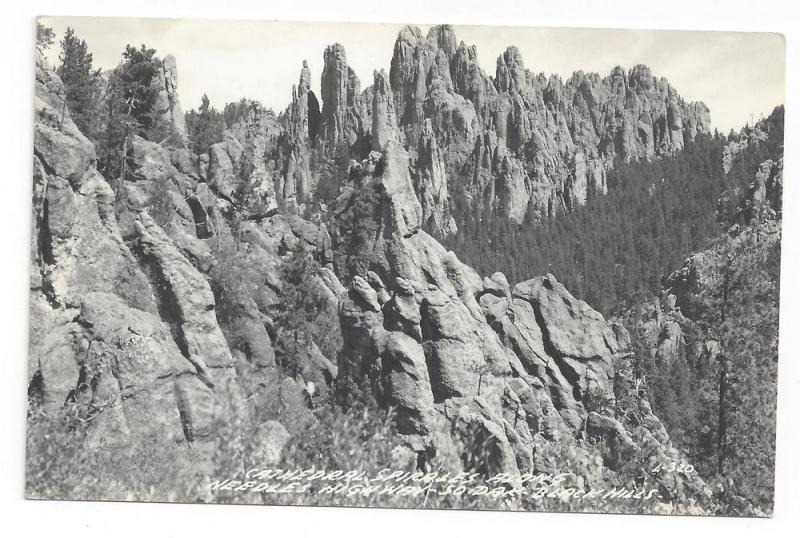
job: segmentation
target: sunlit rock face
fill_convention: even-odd
[[[457,194],[504,219],[548,218],[606,192],[606,172],[614,159],[654,158],[670,154],[708,128],[708,112],[702,104],[686,104],[665,80],[655,78],[643,65],[626,72],[616,67],[608,77],[576,72],[567,82],[531,73],[514,46],[502,53],[491,78],[477,65],[477,50],[457,41],[452,28],[439,25],[425,36],[415,27],[404,28],[396,40],[390,71],[374,71],[372,85],[363,90],[340,44],[325,49],[320,98],[311,91],[311,72],[304,62],[286,110],[278,113],[246,100],[220,140],[200,156],[190,152],[178,96],[175,58],[166,57],[154,83],[160,91],[156,111],[178,136],[171,144],[130,135],[121,178],[104,178],[97,169],[95,148],[60,107],[61,81],[39,61],[36,73],[29,391],[51,409],[76,401],[95,413],[90,436],[94,444],[123,444],[137,438],[200,444],[225,424],[249,425],[268,436],[263,448],[273,462],[293,436],[301,435],[315,422],[314,397],[336,397],[342,381],[368,382],[379,405],[394,408],[404,448],[420,466],[469,435],[488,446],[484,471],[513,473],[556,470],[556,447],[589,458],[586,439],[603,439],[609,448],[590,478],[600,485],[605,470],[618,468],[621,455],[644,451],[663,461],[679,459],[662,426],[643,400],[635,428],[616,415],[615,384],[626,377],[631,341],[587,304],[575,298],[553,275],[535,276],[512,287],[501,272],[484,278],[434,238],[457,232],[451,214]],[[287,316],[290,277],[307,285],[330,329],[307,342],[308,354],[292,364],[279,364],[280,317]],[[352,246],[353,232],[368,230],[356,271],[347,271],[339,254]],[[769,167],[752,195],[765,198],[776,175]],[[667,328],[662,353],[666,360],[681,334]],[[319,193],[324,170],[338,187],[323,200]],[[313,260],[299,276],[290,272],[304,255]],[[323,340],[340,342],[334,352]]]
[[[407,151],[414,190],[423,209],[423,228],[442,238],[456,232],[452,218],[457,196],[463,196],[471,205],[515,222],[544,219],[583,205],[593,196],[607,193],[606,174],[616,160],[652,159],[674,154],[699,134],[709,133],[710,117],[705,104],[685,102],[667,80],[656,76],[642,64],[627,70],[617,66],[606,76],[578,71],[566,80],[529,70],[518,48],[511,46],[498,57],[491,77],[478,65],[476,48],[458,40],[452,27],[434,26],[425,36],[418,27],[409,26],[398,32],[388,73],[377,72],[366,89],[348,63],[345,48],[336,42],[324,50],[320,97],[310,91],[311,72],[304,63],[289,106],[274,125],[266,126],[257,118],[241,118],[234,137],[246,146],[243,133],[260,132],[269,140],[254,155],[252,170],[272,181],[276,199],[300,205],[313,203],[317,189],[311,161],[320,157],[332,158],[344,147],[356,161],[366,158],[370,151],[383,151],[390,134]],[[392,132],[375,128],[390,124],[398,128]],[[377,94],[381,106],[372,106]]]
[[[369,382],[378,400],[396,410],[397,427],[422,461],[446,449],[466,431],[486,441],[488,471],[513,473],[543,471],[554,465],[545,455],[552,446],[569,446],[579,454],[585,449],[577,440],[590,437],[604,440],[609,450],[603,464],[613,469],[646,446],[667,459],[679,458],[659,421],[648,408],[640,410],[648,417],[647,426],[626,427],[616,414],[615,385],[622,382],[634,382],[630,370],[630,339],[623,328],[610,326],[601,314],[573,296],[553,275],[536,277],[511,287],[502,272],[483,278],[416,225],[420,207],[412,182],[391,177],[408,155],[396,141],[401,135],[393,119],[374,109],[373,128],[388,142],[357,166],[360,189],[374,188],[379,192],[375,239],[368,247],[370,272],[353,278],[339,307],[344,345],[338,360],[339,377]],[[377,90],[374,107],[387,107]],[[698,479],[685,487],[702,489]]]

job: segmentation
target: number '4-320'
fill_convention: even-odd
[[[670,473],[674,473],[674,472],[686,474],[690,474],[694,472],[694,466],[688,463],[682,461],[678,463],[674,461],[672,461],[665,464],[659,464],[651,470],[651,474],[658,474],[663,471]]]

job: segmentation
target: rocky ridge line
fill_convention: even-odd
[[[702,103],[686,103],[665,78],[658,78],[643,64],[626,71],[618,66],[607,76],[577,71],[567,80],[527,70],[519,50],[511,45],[498,59],[494,76],[488,74],[478,65],[476,48],[458,41],[451,26],[433,26],[425,37],[417,27],[405,27],[397,36],[389,74],[375,81],[390,88],[399,141],[408,152],[415,191],[423,207],[425,228],[440,236],[455,232],[454,196],[463,194],[477,210],[485,209],[517,222],[547,218],[585,203],[589,197],[606,193],[606,173],[617,158],[626,161],[672,155],[701,133],[710,134],[709,111]],[[263,151],[254,158],[273,162],[276,196],[300,205],[315,200],[315,180],[307,167],[311,152],[330,158],[341,144],[358,160],[365,158],[372,147],[383,147],[382,133],[373,132],[372,103],[376,85],[360,91],[360,81],[348,63],[344,47],[338,43],[326,48],[321,84],[321,113],[316,96],[307,104],[309,72],[304,63],[293,104],[278,119],[278,125],[245,123],[248,129],[260,130],[263,136],[287,140],[280,152]],[[321,114],[318,124],[306,120]]]

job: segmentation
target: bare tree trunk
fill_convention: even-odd
[[[727,430],[727,422],[726,397],[728,381],[728,361],[726,355],[720,355],[720,362],[718,414],[717,458],[717,470],[720,475],[724,475],[725,449]]]
[[[116,190],[116,197],[118,200],[121,189],[126,173],[127,148],[129,133],[129,129],[130,128],[126,127],[126,132],[125,136],[123,140],[122,149],[120,171],[119,177],[117,181]]]
[[[719,355],[720,368],[718,392],[718,419],[717,452],[717,470],[720,475],[724,475],[725,451],[726,453],[727,420],[726,395],[728,388],[728,358],[724,351]],[[720,306],[720,314],[721,324],[725,324],[727,313],[727,307],[730,283],[730,275],[732,268],[732,261],[729,261],[725,271],[723,282],[723,293],[722,302]]]

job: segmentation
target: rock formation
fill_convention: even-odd
[[[176,60],[173,55],[167,55],[161,62],[160,68],[151,82],[151,86],[155,91],[156,95],[153,113],[166,124],[171,125],[176,138],[175,143],[181,145],[185,145],[187,138],[185,119],[177,94],[178,78]]]
[[[245,147],[233,138],[213,149],[208,172],[201,173],[197,158],[180,147],[164,147],[133,135],[129,142],[128,169],[115,192],[95,168],[95,149],[57,104],[63,91],[58,77],[39,59],[36,72],[33,229],[31,255],[31,339],[30,376],[32,394],[55,409],[67,403],[85,403],[84,412],[93,418],[96,443],[130,443],[131,436],[150,435],[160,439],[200,440],[224,422],[248,417],[236,369],[240,346],[249,352],[242,358],[268,374],[273,348],[258,310],[250,319],[240,321],[228,342],[215,313],[216,301],[207,277],[215,262],[209,240],[227,227],[222,216],[234,202],[246,212],[247,201],[238,185],[242,182],[241,170],[259,147],[258,135],[245,136]],[[247,175],[248,187],[255,178],[252,173]]]
[[[278,171],[273,177],[277,197],[301,204],[315,199],[314,180],[309,168],[311,151],[319,158],[331,158],[341,145],[357,160],[365,158],[371,149],[385,147],[387,132],[375,132],[373,113],[390,114],[398,127],[394,135],[408,153],[416,195],[423,206],[425,228],[439,237],[454,233],[454,196],[465,196],[470,203],[517,222],[546,218],[584,204],[589,197],[607,193],[606,173],[616,160],[650,159],[675,153],[700,133],[709,133],[709,110],[701,103],[686,103],[666,79],[654,76],[649,68],[640,64],[627,71],[616,66],[608,76],[576,71],[568,80],[529,71],[517,47],[509,47],[497,60],[494,76],[489,76],[477,63],[477,48],[458,41],[451,26],[435,26],[425,35],[416,27],[405,27],[397,36],[389,74],[376,74],[373,85],[363,90],[341,44],[333,44],[324,51],[324,67],[321,76],[321,106],[309,88],[310,71],[304,66],[287,112],[281,115],[280,124],[267,127],[282,149],[267,148],[258,154],[266,169]],[[242,119],[238,130],[261,130],[265,127],[255,119]],[[393,96],[383,107],[372,108],[375,93]],[[376,125],[387,124],[381,116]]]
[[[155,83],[162,89],[157,109],[182,140],[163,145],[134,135],[128,139],[125,172],[113,189],[96,169],[95,148],[59,106],[60,80],[40,60],[36,73],[32,263],[30,392],[52,407],[80,401],[95,419],[97,443],[126,443],[134,434],[199,443],[223,423],[245,421],[269,437],[263,448],[269,461],[278,461],[282,449],[313,422],[312,393],[334,391],[335,380],[370,384],[380,405],[396,408],[403,453],[415,455],[420,465],[460,439],[478,439],[487,451],[485,472],[555,471],[554,449],[565,446],[588,458],[587,441],[604,440],[604,466],[614,472],[627,459],[643,454],[661,463],[680,459],[645,399],[638,399],[639,424],[627,423],[616,405],[615,384],[631,379],[629,339],[587,304],[573,297],[553,275],[533,277],[512,287],[501,272],[484,279],[432,236],[455,232],[450,206],[457,192],[512,221],[544,217],[583,204],[589,195],[605,192],[605,172],[614,159],[652,158],[673,153],[709,126],[705,106],[683,102],[671,86],[641,65],[626,73],[618,67],[607,78],[577,72],[567,82],[530,73],[514,46],[500,56],[493,79],[479,68],[475,49],[457,41],[451,28],[442,25],[423,36],[417,28],[405,28],[397,38],[389,74],[376,70],[372,87],[362,90],[340,44],[326,48],[320,105],[310,88],[310,72],[304,63],[288,109],[278,116],[254,102],[244,102],[237,120],[205,156],[189,153],[176,88],[175,60],[168,56]],[[287,375],[276,362],[277,318],[285,314],[286,264],[308,252],[320,266],[302,278],[314,289],[324,316],[339,322],[330,332],[342,341],[337,354],[325,354],[316,340]],[[342,145],[354,159],[330,208],[318,203],[313,165],[330,156]],[[375,230],[361,254],[366,265],[343,285],[336,252],[351,244],[353,229]],[[685,490],[702,493],[702,481],[686,479]],[[602,484],[602,465],[587,480]],[[220,278],[227,263],[239,273]],[[233,252],[220,250],[229,237]]]
[[[542,218],[584,203],[589,195],[606,193],[605,173],[616,158],[628,160],[673,154],[699,133],[709,133],[709,113],[703,104],[685,103],[666,80],[654,77],[646,66],[636,66],[628,72],[617,66],[608,77],[577,72],[565,82],[556,76],[537,75],[526,69],[518,48],[510,46],[498,59],[494,79],[485,74],[477,64],[477,50],[458,42],[450,26],[433,27],[426,37],[416,27],[407,27],[397,36],[390,77],[399,122],[407,150],[416,150],[420,137],[434,134],[441,153],[436,164],[447,172],[450,187],[466,188],[468,195],[519,223],[528,216]],[[425,181],[417,192],[431,187]]]
[[[422,215],[411,183],[399,177],[389,179],[394,188],[382,190],[379,230],[370,249],[370,274],[354,278],[340,307],[344,345],[339,357],[339,375],[371,382],[380,401],[397,409],[399,431],[406,435],[408,444],[424,461],[466,430],[490,441],[489,473],[543,471],[553,463],[546,460],[547,447],[579,438],[603,438],[614,448],[605,463],[613,468],[645,446],[667,460],[679,457],[660,423],[645,406],[647,425],[628,430],[615,412],[615,375],[625,368],[631,354],[629,338],[619,336],[597,311],[575,298],[550,274],[511,286],[500,272],[483,279],[419,227]],[[389,144],[361,164],[363,186],[387,184],[387,176],[399,174],[397,163],[408,156],[391,135]],[[386,106],[376,90],[375,109]],[[701,481],[686,486],[701,492]],[[451,433],[445,441],[438,433],[443,430]],[[390,133],[393,127],[373,125]],[[374,109],[373,118],[381,117]]]
[[[145,213],[137,224],[153,263],[168,287],[168,297],[161,296],[121,234],[115,212],[115,194],[95,168],[94,146],[79,132],[66,111],[62,117],[53,107],[62,83],[40,60],[36,72],[34,178],[35,190],[34,207],[33,266],[40,273],[31,286],[31,379],[36,378],[41,398],[57,407],[69,402],[87,402],[90,416],[96,415],[97,443],[120,443],[131,433],[192,439],[201,434],[206,435],[225,406],[228,417],[233,412],[204,372],[205,368],[229,368],[230,356],[213,315],[213,301],[206,282]],[[213,349],[212,355],[198,355],[199,348]]]

